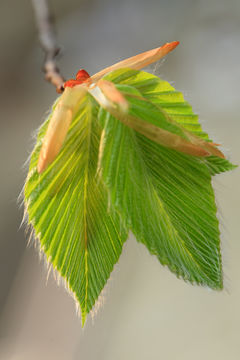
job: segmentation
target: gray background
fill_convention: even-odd
[[[0,0],[0,107],[1,111],[0,152],[1,165],[0,268],[0,359],[23,360],[37,359],[102,360],[134,359],[235,360],[240,359],[240,314],[239,310],[240,298],[239,279],[240,275],[239,206],[239,170],[216,177],[214,181],[221,225],[226,290],[218,293],[191,286],[177,279],[154,258],[150,256],[145,248],[130,238],[105,290],[104,303],[93,320],[89,318],[86,327],[82,331],[80,320],[76,317],[74,302],[64,289],[56,285],[51,275],[46,286],[46,269],[33,246],[26,248],[27,241],[23,229],[19,229],[23,210],[17,204],[17,198],[22,188],[27,170],[24,164],[34,144],[32,134],[39,127],[56,96],[52,86],[44,82],[41,68],[43,55],[38,46],[34,21],[30,1]],[[205,129],[211,134],[214,140],[223,144],[225,151],[234,163],[239,163],[239,153],[240,13],[240,0],[202,0],[198,1],[184,0],[99,0],[79,1],[54,0],[52,4],[57,20],[58,38],[63,50],[59,65],[66,78],[72,77],[81,66],[92,74],[104,67],[124,58],[155,47],[172,40],[180,40],[181,44],[157,69],[157,74],[175,85],[177,89],[182,91],[199,114]]]

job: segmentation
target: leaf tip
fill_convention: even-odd
[[[165,53],[163,54],[165,55],[167,54],[176,48],[180,43],[179,41],[172,41],[174,42],[166,43],[161,47],[158,49],[160,50]]]
[[[169,46],[168,47],[172,50],[177,47],[180,43],[179,41],[174,41],[170,43],[165,44]]]
[[[81,314],[81,322],[82,330],[85,326],[87,317],[85,312],[82,311]]]

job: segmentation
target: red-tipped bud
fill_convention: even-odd
[[[82,69],[78,71],[76,75],[76,80],[79,81],[84,82],[90,78],[90,75],[84,70]]]

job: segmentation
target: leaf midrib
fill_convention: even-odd
[[[86,139],[86,145],[87,149],[86,156],[86,164],[84,172],[84,177],[83,200],[83,209],[84,227],[83,232],[84,230],[84,242],[85,252],[84,256],[85,270],[85,300],[84,309],[82,309],[82,321],[84,324],[87,311],[88,288],[89,287],[88,276],[88,252],[87,245],[88,247],[87,228],[87,195],[88,191],[89,175],[89,162],[91,143],[91,135],[92,123],[91,110],[91,106],[89,98],[87,100],[86,108],[89,110],[87,111],[86,112],[87,123],[86,132],[88,129],[88,133]]]

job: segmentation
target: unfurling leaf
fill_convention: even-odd
[[[197,117],[181,94],[166,82],[153,75],[137,70],[125,68],[112,71],[96,84],[80,85],[69,89],[59,100],[52,113],[40,130],[35,148],[33,152],[25,188],[25,203],[31,225],[48,260],[66,281],[67,286],[73,293],[82,313],[82,325],[95,303],[121,253],[123,244],[127,238],[129,231],[133,232],[137,240],[145,245],[151,254],[155,255],[163,265],[167,265],[172,272],[189,282],[207,286],[214,289],[221,289],[223,285],[219,232],[214,194],[211,183],[211,176],[235,168],[209,139],[207,134],[203,132]],[[64,111],[72,110],[72,118],[63,128],[63,133],[69,127],[63,146],[58,147],[59,152],[56,159],[53,155],[40,172],[37,167],[41,146],[47,141],[45,136],[49,122],[53,116],[65,118],[63,113],[56,115],[56,109],[60,108],[58,104],[64,104]],[[77,103],[71,104],[71,93],[76,95]],[[54,144],[54,131],[51,138]],[[70,100],[66,100],[66,94]]]
[[[83,325],[87,315],[96,301],[121,253],[123,244],[128,234],[123,225],[119,215],[109,203],[106,188],[100,179],[96,178],[100,129],[97,119],[97,113],[98,108],[94,101],[89,95],[85,95],[80,105],[79,110],[71,126],[63,149],[55,161],[43,174],[39,175],[37,171],[37,162],[42,139],[46,128],[47,122],[41,130],[31,161],[30,169],[25,189],[26,204],[29,216],[29,221],[33,226],[41,244],[41,248],[46,255],[48,260],[59,272],[66,281],[67,285],[74,295],[81,308]]]

